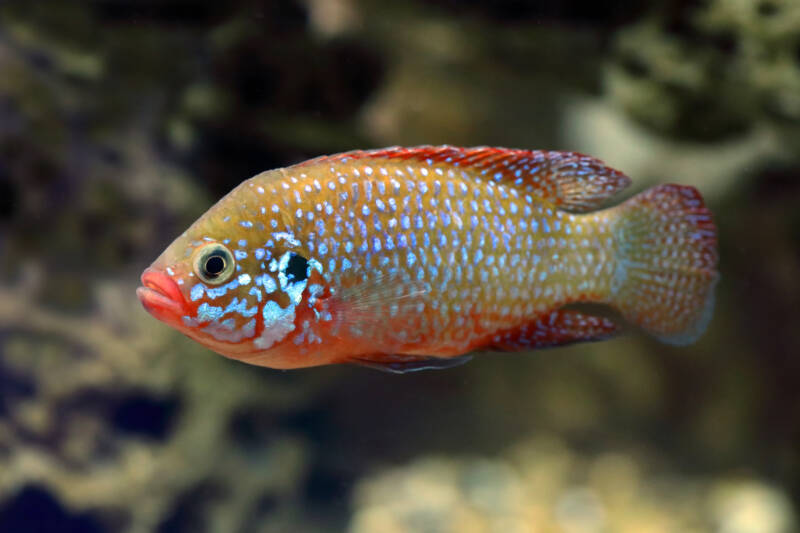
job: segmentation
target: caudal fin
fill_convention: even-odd
[[[674,185],[660,185],[633,197],[617,208],[619,217],[615,225],[618,254],[611,289],[611,302],[629,320],[664,342],[677,345],[689,344],[698,339],[706,329],[712,315],[714,303],[714,289],[719,276],[717,270],[717,232],[710,213],[698,191],[694,187]]]

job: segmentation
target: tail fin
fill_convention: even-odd
[[[692,187],[675,185],[660,185],[633,197],[617,208],[619,217],[615,225],[618,253],[616,268],[611,286],[611,303],[620,310],[624,317],[664,342],[677,345],[686,345],[698,339],[706,329],[712,315],[714,303],[714,289],[719,276],[717,270],[717,232],[710,213],[698,191]]]

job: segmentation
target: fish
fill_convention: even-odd
[[[319,157],[287,167],[266,171],[242,182],[201,216],[143,272],[137,294],[145,309],[159,320],[225,357],[280,370],[349,362],[396,373],[450,367],[465,363],[476,351],[522,351],[612,338],[632,325],[666,343],[683,347],[701,337],[713,314],[715,286],[719,278],[716,225],[698,190],[690,185],[660,184],[611,206],[612,198],[632,182],[627,175],[588,155],[564,151],[426,145],[353,151]],[[583,304],[596,304],[614,311],[606,314]]]

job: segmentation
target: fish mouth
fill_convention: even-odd
[[[177,284],[171,277],[160,271],[149,268],[142,273],[141,280],[142,286],[137,289],[136,293],[144,308],[156,318],[169,323],[178,322],[185,312],[183,303],[184,298]]]

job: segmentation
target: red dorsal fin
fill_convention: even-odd
[[[624,174],[607,166],[598,159],[575,152],[512,149],[488,147],[461,148],[447,145],[437,146],[426,145],[415,147],[394,147],[372,150],[359,150],[312,159],[299,165],[340,163],[368,159],[405,160],[427,164],[459,167],[485,179],[512,185],[523,191],[545,198],[564,210],[579,212],[590,211],[630,184],[630,179]]]

